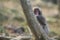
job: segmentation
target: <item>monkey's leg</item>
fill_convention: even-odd
[[[50,31],[49,32],[49,28],[46,24],[45,26],[43,26],[44,31],[48,34],[46,35],[48,35]]]

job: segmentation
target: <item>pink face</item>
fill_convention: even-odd
[[[34,12],[35,15],[39,15],[39,10],[37,9],[35,9]]]

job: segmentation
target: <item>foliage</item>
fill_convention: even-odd
[[[20,22],[24,22],[25,20],[21,17],[14,17],[14,20],[16,20]]]
[[[11,1],[9,0],[0,0],[1,1]]]
[[[5,31],[4,26],[3,28],[2,24],[0,24],[0,33],[4,33]]]
[[[57,4],[57,0],[42,0],[45,2],[52,2],[53,4]]]
[[[52,31],[53,32],[50,32],[51,35],[49,36],[56,36],[58,34],[56,33]]]
[[[19,13],[17,9],[10,9],[11,13],[15,14],[15,16],[18,16],[18,12]]]
[[[55,4],[57,4],[57,0],[53,0],[51,1]]]
[[[0,13],[4,15],[9,13],[9,8],[3,7],[5,8],[1,8],[0,11]]]
[[[14,9],[11,9],[11,12],[16,13],[18,13],[18,11]]]
[[[4,22],[4,21],[8,20],[8,17],[3,15],[0,13],[0,22]]]
[[[11,1],[9,0],[0,0],[1,1]]]

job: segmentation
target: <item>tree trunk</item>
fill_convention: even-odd
[[[40,33],[42,35],[45,40],[50,40],[50,39],[46,33],[40,25],[37,20],[33,12],[30,2],[30,0],[20,0],[22,8],[23,8],[23,11],[25,15],[29,26],[33,34],[35,35],[36,39],[36,40],[40,40],[39,37]]]

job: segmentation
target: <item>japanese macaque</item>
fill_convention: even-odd
[[[13,33],[24,34],[25,30],[25,28],[24,27],[16,28],[16,27],[12,25],[8,25],[11,27],[5,26],[7,27],[3,27],[9,31],[9,32]]]
[[[26,30],[22,27],[19,28],[14,30],[15,33],[23,34],[25,31]]]
[[[41,10],[39,8],[35,8],[34,11],[34,13],[38,21],[44,30],[47,34],[49,33],[49,29],[47,25],[47,23],[45,19],[42,14]]]

